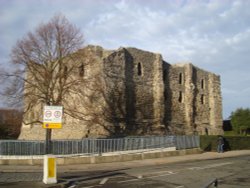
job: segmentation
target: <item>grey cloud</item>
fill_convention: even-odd
[[[163,54],[165,60],[171,63],[179,61],[190,61],[200,67],[221,75],[224,106],[224,117],[226,117],[237,107],[246,106],[250,93],[248,86],[250,76],[247,74],[250,69],[250,58],[248,54],[250,47],[250,28],[249,24],[250,16],[250,1],[239,0],[233,1],[227,0],[219,1],[190,1],[182,0],[178,1],[164,0],[123,0],[119,1],[115,0],[76,0],[72,1],[66,0],[55,0],[51,1],[47,0],[29,1],[7,1],[0,1],[0,14],[3,19],[0,23],[0,40],[4,41],[5,45],[0,45],[0,55],[5,58],[2,60],[6,62],[6,55],[10,50],[12,45],[27,32],[32,29],[42,21],[46,21],[57,12],[61,12],[67,16],[69,20],[82,29],[86,38],[86,43],[92,43],[103,46],[110,49],[122,46],[131,46]]]

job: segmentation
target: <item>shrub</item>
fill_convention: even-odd
[[[224,146],[225,151],[232,150],[239,150],[250,149],[250,137],[244,136],[224,136],[225,145]],[[218,136],[200,136],[200,146],[202,150],[207,151],[216,151],[217,149],[217,142]]]

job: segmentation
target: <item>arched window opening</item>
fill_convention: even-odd
[[[84,65],[82,63],[80,67],[79,65],[79,76],[82,77],[84,76]]]
[[[205,134],[208,135],[208,128],[205,128]]]
[[[183,74],[181,72],[179,75],[179,84],[183,84]]]
[[[66,66],[64,66],[64,68],[63,75],[66,80],[68,72],[68,67]]]
[[[137,66],[137,72],[138,76],[141,76],[142,74],[142,69],[140,61]]]
[[[201,82],[201,89],[204,89],[204,79],[202,79]]]
[[[201,104],[204,104],[204,95],[202,93],[201,98]]]
[[[183,95],[181,91],[179,91],[179,96],[178,100],[181,104],[183,101]]]

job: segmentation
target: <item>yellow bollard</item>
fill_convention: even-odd
[[[55,156],[51,155],[44,155],[43,176],[43,182],[46,184],[52,184],[57,183],[57,175],[56,164],[56,160]]]

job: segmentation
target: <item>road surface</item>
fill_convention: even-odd
[[[139,188],[137,187],[149,188],[199,188],[203,187],[214,179],[218,179],[218,187],[223,188],[241,188],[250,187],[250,156],[239,156],[241,157],[236,157],[221,159],[206,160],[202,161],[185,162],[170,164],[165,164],[142,167],[136,167],[111,171],[97,171],[90,174],[86,172],[82,173],[80,172],[68,174],[66,173],[60,175],[62,179],[72,180],[72,188],[75,185],[80,188]]]
[[[164,162],[165,159],[157,159],[149,161],[143,161],[119,164],[121,163],[108,164],[109,168],[105,164],[101,164],[92,166],[90,165],[86,168],[87,165],[83,165],[78,168],[71,166],[67,167],[67,166],[62,167],[58,175],[59,184],[55,185],[46,185],[42,183],[42,172],[41,167],[28,167],[22,172],[20,165],[16,171],[10,166],[1,166],[8,170],[4,171],[0,169],[0,188],[17,188],[21,187],[30,188],[57,187],[86,188],[136,188],[140,187],[147,188],[202,188],[211,181],[217,178],[219,183],[218,188],[243,188],[250,187],[250,155],[228,157],[224,158],[227,154],[227,153],[219,155],[223,158],[184,161],[172,163]],[[184,156],[181,158],[199,157],[203,155],[193,155],[191,156]]]

